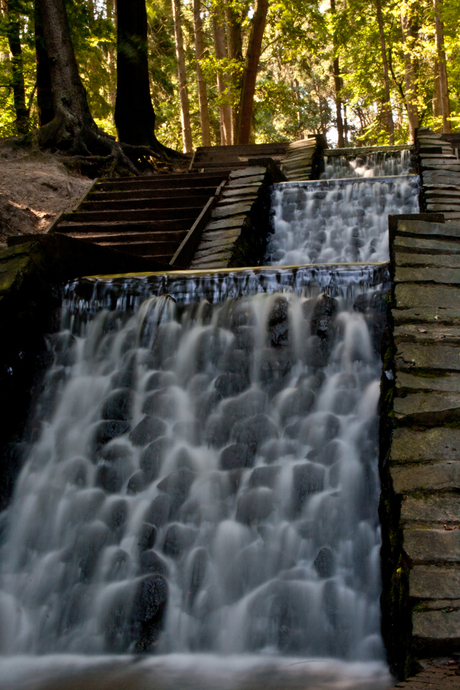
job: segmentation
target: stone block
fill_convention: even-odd
[[[425,254],[397,251],[395,257],[395,263],[397,267],[403,267],[416,266],[425,267],[448,268],[460,268],[460,255],[444,254]]]
[[[409,578],[410,596],[425,599],[438,599],[447,600],[460,598],[460,570],[452,568],[445,568],[434,566],[415,566],[410,572]]]
[[[225,205],[217,205],[211,213],[211,217],[216,220],[238,215],[247,214],[251,211],[252,204],[238,203],[233,204]]]
[[[441,425],[451,421],[456,421],[460,420],[460,395],[456,394],[445,394],[433,392],[423,393],[410,394],[405,397],[396,397],[394,400],[394,410],[396,418],[406,423],[410,421],[429,426]]]
[[[445,643],[460,643],[460,611],[445,612],[443,611],[429,611],[427,612],[413,613],[413,637],[424,643],[436,644]]]
[[[440,309],[436,307],[429,307],[427,308],[423,307],[406,308],[402,309],[393,309],[392,314],[395,325],[408,324],[423,324],[423,327],[430,323],[437,324],[456,324],[460,318],[460,308],[444,308]]]
[[[414,523],[436,523],[447,524],[450,526],[457,526],[460,522],[460,496],[449,493],[438,495],[430,495],[419,497],[409,496],[402,501],[401,508],[401,520],[402,524],[409,522]]]
[[[442,254],[460,254],[460,245],[456,242],[438,239],[427,239],[419,237],[410,237],[396,236],[393,245],[396,253],[399,250],[415,249],[420,252],[426,252]]]
[[[394,279],[396,283],[412,282],[419,282],[423,283],[430,282],[448,285],[460,284],[460,268],[448,268],[444,267],[440,268],[428,267],[396,267]]]
[[[246,220],[246,215],[237,215],[231,217],[219,220],[211,221],[205,228],[204,232],[211,231],[220,230],[228,228],[241,228]]]
[[[452,371],[460,371],[460,348],[447,345],[437,345],[402,342],[397,344],[395,359],[397,369],[436,369]]]
[[[391,459],[393,463],[402,464],[418,462],[448,462],[454,460],[460,460],[460,430],[447,428],[438,428],[428,429],[424,431],[417,431],[404,428],[394,430],[391,452]]]
[[[397,371],[395,383],[398,394],[402,391],[406,392],[425,391],[432,391],[460,393],[460,374],[455,374],[447,372],[442,376],[421,376],[413,375],[403,371]]]
[[[410,529],[406,528],[404,531],[404,551],[414,565],[421,564],[460,563],[460,529],[447,531],[442,529]]]
[[[460,237],[460,226],[456,224],[448,225],[444,223],[439,223],[414,220],[409,220],[403,219],[398,221],[397,226],[397,235],[403,233],[407,233],[426,236],[447,237]]]
[[[455,287],[422,285],[398,284],[395,288],[395,298],[397,308],[413,308],[418,307],[439,309],[440,307],[447,308],[458,309],[460,305],[460,288]],[[460,243],[458,247],[460,252]]]
[[[394,328],[393,335],[395,342],[417,342],[429,344],[435,343],[441,345],[453,344],[457,345],[460,344],[460,326],[449,326],[441,324],[427,324],[422,327],[418,325],[407,323],[409,324],[399,325]]]
[[[423,465],[414,464],[409,466],[392,467],[391,471],[391,475],[393,483],[393,487],[396,494],[403,494],[414,491],[427,490],[445,490],[449,489],[454,490],[460,489],[460,456],[456,462],[453,458],[452,462]]]

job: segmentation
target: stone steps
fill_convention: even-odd
[[[446,220],[451,221],[460,220],[460,161],[458,157],[458,148],[454,148],[445,138],[445,135],[437,134],[426,128],[419,128],[417,144],[423,189],[423,204],[426,211],[439,211],[444,212]]]

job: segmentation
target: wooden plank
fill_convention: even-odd
[[[223,206],[218,206],[211,212],[211,217],[216,220],[235,215],[249,214],[252,207],[252,203],[239,203],[237,204],[231,204]]]
[[[224,219],[212,221],[205,227],[205,232],[218,230],[229,228],[242,227],[246,220],[247,216],[245,215],[237,215],[239,216],[229,217]]]
[[[172,258],[169,264],[173,267],[186,267],[189,263],[198,244],[207,222],[214,207],[219,200],[226,182],[225,179],[217,188],[214,196],[210,198],[189,231]]]

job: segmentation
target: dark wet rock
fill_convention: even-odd
[[[85,609],[88,603],[89,594],[87,584],[80,582],[73,586],[67,594],[61,612],[58,628],[59,634],[66,633],[80,623],[83,619]]]
[[[172,434],[174,438],[182,439],[192,445],[200,445],[201,439],[201,433],[202,429],[200,424],[195,420],[187,422],[185,421],[180,421],[175,423],[172,428]]]
[[[192,609],[195,600],[199,592],[202,588],[205,582],[206,572],[209,560],[208,552],[205,548],[201,547],[195,549],[188,564],[187,575],[188,583],[185,589],[186,593],[186,603],[188,610]]]
[[[314,306],[311,322],[311,333],[318,336],[322,339],[327,339],[331,332],[332,324],[338,310],[338,304],[337,300],[327,295],[322,294]]]
[[[159,573],[167,577],[169,576],[169,569],[165,560],[161,556],[151,549],[142,552],[139,557],[139,566],[141,574],[154,573]]]
[[[266,463],[271,463],[276,462],[279,458],[291,455],[296,454],[297,450],[297,443],[294,441],[286,439],[272,439],[264,444],[257,452],[264,458]]]
[[[274,508],[273,492],[269,488],[261,487],[263,488],[251,489],[238,499],[237,505],[236,520],[244,524],[250,525],[268,517]]]
[[[180,557],[183,552],[192,546],[196,538],[196,530],[191,527],[176,523],[168,527],[165,537],[163,547],[163,552],[168,556],[175,558]]]
[[[165,577],[159,573],[154,575],[148,575],[138,583],[133,600],[130,625],[129,626],[129,636],[132,642],[133,651],[139,653],[153,652],[153,647],[160,634],[163,627],[165,613],[168,597],[168,586]]]
[[[247,376],[249,376],[250,364],[251,366],[250,356],[248,351],[243,349],[231,349],[224,356],[219,364],[219,368],[229,373],[243,373]]]
[[[164,421],[154,416],[145,416],[130,433],[129,437],[134,446],[144,446],[165,434],[167,428]]]
[[[100,453],[100,457],[104,460],[110,463],[115,463],[119,461],[125,462],[126,461],[132,461],[132,452],[130,448],[123,443],[112,443],[103,448]]]
[[[299,419],[291,423],[286,426],[284,432],[286,438],[293,441],[299,439],[302,430],[303,420]]]
[[[145,399],[142,408],[142,412],[147,415],[154,415],[163,419],[169,419],[173,418],[176,412],[176,400],[173,394],[165,390],[158,390],[148,395]]]
[[[8,528],[11,520],[11,516],[9,510],[5,510],[0,513],[0,547],[4,543]]]
[[[331,413],[322,413],[318,413],[312,414],[302,423],[299,437],[302,442],[308,444],[314,448],[321,448],[324,444],[333,439],[337,436],[340,430],[340,421],[337,416]]]
[[[215,388],[210,391],[206,391],[197,397],[195,409],[196,409],[196,417],[198,422],[203,425],[205,424],[208,417],[211,413],[215,412],[222,398],[221,393]]]
[[[295,465],[293,469],[293,479],[291,503],[294,515],[299,514],[308,496],[316,492],[322,491],[324,487],[325,470],[322,466],[312,463],[306,463]]]
[[[341,463],[337,462],[331,466],[329,470],[329,484],[331,488],[338,488],[340,481],[340,464]]]
[[[359,398],[357,391],[353,390],[337,390],[335,396],[332,407],[332,411],[336,414],[341,415],[348,415],[353,413]]]
[[[64,477],[67,482],[81,488],[86,487],[88,482],[88,462],[86,459],[78,457],[67,463],[64,469]]]
[[[343,446],[343,442],[337,439],[328,442],[325,446],[309,451],[307,455],[307,459],[321,464],[327,466],[331,466],[339,460]]]
[[[228,479],[228,486],[230,495],[234,495],[238,493],[240,487],[243,479],[244,474],[242,468],[238,468],[233,470],[229,470],[227,473]]]
[[[101,413],[102,419],[111,420],[130,421],[132,414],[131,414],[133,399],[132,392],[127,388],[123,388],[114,391],[107,397],[103,403]]]
[[[192,472],[195,470],[195,463],[192,455],[188,449],[184,447],[180,447],[174,454],[172,460],[174,466],[178,469],[186,469]]]
[[[110,441],[123,435],[130,430],[130,425],[127,421],[107,420],[98,423],[95,428],[92,444],[94,452],[98,452],[102,447]]]
[[[145,389],[146,392],[155,391],[163,389],[175,384],[176,382],[176,378],[173,372],[165,371],[158,371],[152,373],[149,377],[146,384]]]
[[[247,446],[255,453],[259,445],[272,438],[277,438],[278,434],[278,430],[276,425],[266,414],[258,414],[246,420],[239,420],[233,427],[230,436],[230,440]]]
[[[196,371],[200,372],[205,371],[211,366],[216,366],[223,356],[228,348],[229,338],[230,334],[225,329],[212,326],[209,326],[202,332],[196,345],[195,356],[195,363]]]
[[[136,376],[134,371],[121,370],[114,373],[111,378],[111,384],[113,388],[122,389],[131,388],[131,389],[135,386],[136,380]]]
[[[322,596],[322,605],[328,619],[335,628],[339,622],[339,594],[337,584],[334,580],[329,579],[324,584]]]
[[[187,499],[191,486],[195,480],[196,474],[188,469],[182,468],[172,472],[163,479],[158,485],[158,489],[169,495],[171,503],[171,515],[175,514],[175,513]]]
[[[236,347],[249,353],[251,353],[254,347],[254,330],[252,326],[241,325],[234,329],[234,333],[236,340]]]
[[[218,448],[228,443],[233,419],[217,413],[216,413],[209,416],[204,432],[204,439],[208,445]]]
[[[280,417],[283,424],[286,424],[287,420],[294,417],[305,417],[306,415],[312,408],[315,400],[315,394],[308,388],[306,384],[302,383],[297,387],[288,392],[283,398],[279,408]]]
[[[145,490],[148,485],[147,476],[143,470],[138,470],[133,473],[129,479],[127,487],[127,494],[134,495],[141,492]]]
[[[251,488],[262,487],[274,488],[278,475],[281,469],[281,466],[277,465],[256,467],[251,474],[248,486]]]
[[[173,440],[170,438],[165,436],[161,436],[150,443],[143,451],[140,458],[140,467],[145,473],[148,483],[158,478],[162,465],[167,454],[174,444]]]
[[[190,395],[196,397],[206,392],[213,378],[212,374],[204,373],[194,375],[191,380],[188,382],[187,389]]]
[[[168,522],[171,510],[171,499],[167,494],[161,493],[152,502],[144,517],[144,521],[157,527],[160,528]]]
[[[98,466],[96,474],[95,483],[96,486],[100,487],[109,493],[117,493],[120,491],[123,484],[123,478],[115,466],[104,463]]]
[[[128,502],[124,499],[120,498],[121,499],[112,500],[105,505],[102,517],[103,520],[108,527],[115,538],[118,542],[122,538],[129,514]]]
[[[288,321],[289,303],[285,297],[277,297],[275,300],[268,317],[268,325],[267,323],[269,341],[270,345],[275,348],[284,348],[288,345],[289,331],[289,319]]]
[[[105,578],[107,582],[120,581],[125,580],[129,572],[130,558],[127,552],[122,549],[117,549],[112,555],[106,571]]]
[[[146,522],[144,522],[141,527],[138,535],[138,539],[137,543],[141,552],[152,548],[155,544],[156,539],[157,535],[157,530],[155,526]]]
[[[241,444],[232,444],[223,450],[220,455],[219,466],[224,470],[232,470],[245,467],[251,467],[254,463],[254,453],[247,445]]]
[[[85,582],[89,582],[94,574],[98,563],[100,554],[104,546],[110,542],[110,531],[106,524],[100,521],[95,521],[91,523],[81,526],[77,529],[75,542],[72,548],[72,558],[75,559],[80,570],[80,581]]]
[[[240,372],[232,373],[225,373],[218,376],[215,382],[215,388],[223,398],[235,396],[247,389],[250,384],[249,376],[243,371]]]
[[[190,523],[196,526],[200,526],[202,519],[201,509],[199,501],[195,499],[188,499],[181,507],[179,513],[179,517],[180,521],[186,524]]]
[[[253,416],[264,412],[267,402],[267,397],[264,392],[256,388],[252,388],[233,398],[223,402],[220,407],[220,411],[225,420],[228,420],[230,427],[239,420],[243,419],[247,419]]]
[[[334,574],[334,562],[332,550],[328,547],[322,547],[318,553],[313,563],[314,566],[320,578],[326,579],[331,578]]]

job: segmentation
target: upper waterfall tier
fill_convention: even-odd
[[[350,149],[339,156],[336,152],[325,152],[324,159],[324,171],[321,176],[322,179],[355,178],[363,178],[402,175],[413,173],[410,149],[396,151],[392,148],[389,150],[369,151],[369,149]]]

